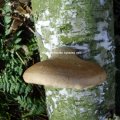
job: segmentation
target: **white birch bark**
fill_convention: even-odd
[[[106,81],[102,84],[91,89],[80,90],[70,89],[61,89],[46,87],[46,99],[49,118],[51,120],[105,120],[106,115],[111,106],[114,106],[114,71],[115,73],[114,64],[114,52],[113,35],[112,0],[32,0],[32,6],[35,19],[35,26],[37,34],[37,42],[39,47],[40,55],[42,61],[48,59],[51,55],[51,50],[54,48],[64,46],[69,46],[77,48],[81,52],[83,59],[86,59],[94,61],[101,65],[106,71],[108,76]]]

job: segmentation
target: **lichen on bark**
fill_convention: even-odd
[[[46,94],[47,98],[48,112],[50,119],[51,120],[78,120],[82,119],[87,120],[96,120],[102,118],[100,117],[105,115],[103,114],[105,111],[101,109],[101,104],[103,101],[104,97],[105,96],[101,94],[103,88],[100,86],[95,87],[97,88],[87,90],[83,90],[67,89],[56,89],[48,87],[48,89],[46,86]],[[100,112],[102,113],[99,113]]]
[[[51,55],[51,50],[56,47],[67,46],[74,47],[81,51],[84,59],[88,59],[96,62],[102,66],[106,70],[107,74],[107,81],[101,85],[94,88],[81,91],[77,91],[72,89],[65,89],[68,93],[73,95],[71,100],[71,97],[65,98],[70,95],[62,97],[59,92],[63,89],[46,88],[46,93],[52,93],[51,95],[47,95],[48,110],[51,120],[79,120],[81,116],[85,120],[95,120],[99,119],[100,120],[105,117],[105,114],[110,107],[114,104],[114,74],[115,70],[114,65],[114,54],[113,33],[113,29],[112,6],[112,0],[100,1],[92,0],[46,0],[48,1],[40,0],[32,0],[32,5],[35,18],[35,22],[36,30],[38,37],[37,36],[38,41],[38,45],[40,49],[40,55],[42,61],[48,59]],[[80,101],[85,101],[83,102],[79,102],[78,109],[76,106],[76,114],[81,113],[78,115],[74,115],[75,119],[71,119],[73,114],[68,110],[73,110],[74,113],[73,105],[75,105],[74,94],[72,93],[78,94],[82,94],[83,96]],[[97,100],[100,102],[93,101],[86,101],[92,98]],[[80,113],[80,107],[83,111],[86,108],[87,112]],[[85,97],[85,92],[90,92],[91,94]],[[62,115],[66,112],[62,112],[66,109],[69,111],[64,115]],[[56,108],[55,100],[58,100]],[[93,113],[89,112],[90,108]],[[71,102],[73,106],[69,106]],[[89,102],[91,102],[91,106],[90,107]],[[96,96],[92,95],[93,92]],[[52,113],[50,109],[53,109]],[[66,100],[64,100],[67,99],[67,103]]]

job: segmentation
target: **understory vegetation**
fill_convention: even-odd
[[[23,81],[22,75],[26,68],[39,61],[39,57],[38,50],[34,35],[34,29],[33,16],[31,15],[31,11],[30,2],[29,2],[25,4],[18,1],[9,0],[3,1],[5,0],[1,0],[0,3],[0,120],[30,120],[34,119],[35,120],[39,119],[42,120],[46,119],[46,114],[45,99],[44,90],[42,86],[33,85],[27,84]]]

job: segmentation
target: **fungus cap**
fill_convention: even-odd
[[[53,53],[56,51],[56,54],[53,54],[51,58],[49,59],[35,64],[31,67],[26,70],[23,76],[25,82],[30,83],[37,84],[54,87],[57,88],[73,88],[80,89],[92,87],[100,84],[104,82],[106,78],[106,74],[104,70],[97,64],[89,61],[82,60],[76,56],[75,51],[74,49],[68,48],[58,48],[60,49],[55,49]],[[69,52],[69,54],[65,54],[65,52]],[[59,52],[62,54],[57,54],[57,52]]]

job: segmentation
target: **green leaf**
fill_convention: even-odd
[[[21,38],[17,38],[15,41],[15,44],[19,43],[20,41],[21,43]]]

